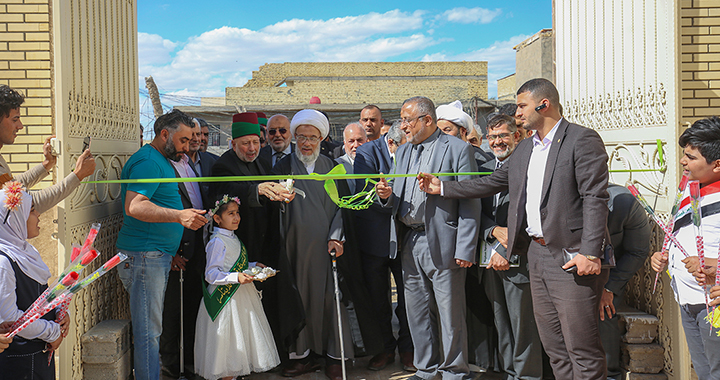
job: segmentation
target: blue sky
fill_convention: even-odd
[[[254,2],[178,0],[144,0],[138,2],[139,77],[141,90],[145,87],[143,77],[153,75],[162,93],[180,96],[223,96],[226,86],[242,86],[262,64],[274,62],[373,61],[443,61],[480,60],[489,62],[489,97],[496,96],[496,80],[514,72],[514,45],[544,28],[552,28],[551,1],[510,0],[506,1],[358,1],[343,3],[337,1],[289,2],[259,1]],[[175,97],[176,101],[192,103],[198,99]],[[172,103],[172,98],[164,98],[163,102]]]

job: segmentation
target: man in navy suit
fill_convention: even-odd
[[[259,158],[267,167],[272,168],[282,158],[294,152],[295,145],[291,143],[292,137],[290,131],[290,121],[285,115],[277,114],[268,119],[267,123],[268,133],[268,144],[260,149]]]
[[[365,282],[375,307],[378,322],[384,339],[385,351],[375,356],[370,360],[368,368],[372,370],[380,370],[395,361],[395,349],[397,348],[405,370],[414,371],[413,360],[413,346],[407,321],[401,263],[399,258],[389,259],[390,210],[374,204],[369,209],[356,212],[356,229],[360,235],[366,237],[359,240]],[[401,143],[402,134],[398,126],[390,132],[357,148],[353,171],[357,174],[375,174],[391,172],[393,165],[391,150]],[[397,341],[392,330],[392,306],[389,294],[390,290],[390,272],[393,275],[397,289],[397,306],[395,310],[400,326]],[[366,106],[361,113],[361,124],[363,118],[368,119],[364,124],[370,126],[372,119],[382,122],[381,111],[374,106]],[[364,180],[358,180],[355,187],[356,191],[361,191],[366,184]],[[392,140],[391,135],[401,136]]]

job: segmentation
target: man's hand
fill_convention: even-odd
[[[186,270],[185,264],[189,261],[177,253],[173,258],[172,261],[171,270],[174,271]]]
[[[720,304],[720,286],[716,286],[711,287],[709,297],[710,295],[711,300],[709,304],[711,306],[716,306]]]
[[[614,293],[606,291],[604,288],[602,293],[599,308],[601,322],[605,320],[606,312],[607,314],[607,318],[611,319],[616,312],[613,302],[614,297]]]
[[[461,259],[455,259],[457,265],[463,268],[468,268],[472,266],[473,264],[472,262]]]
[[[42,163],[45,169],[49,172],[55,165],[57,161],[57,157],[53,156],[52,153],[51,139],[55,137],[55,135],[46,138],[43,148],[44,161]]]
[[[433,194],[438,195],[440,194],[440,185],[441,187],[440,181],[437,177],[427,173],[419,173],[417,177],[419,184],[419,188],[423,191],[429,194]]]
[[[717,263],[717,259],[706,258],[706,264],[702,271],[700,270],[699,265],[697,270],[692,273],[696,280],[700,286],[713,285],[715,284],[716,270]]]
[[[379,182],[377,182],[375,186],[377,194],[380,198],[384,200],[389,198],[391,196],[392,192],[392,187],[388,185],[387,181],[385,178],[381,178]],[[380,173],[381,175],[384,173]]]
[[[495,252],[491,257],[489,262],[486,268],[489,269],[494,269],[500,271],[505,271],[509,269],[509,261],[500,255],[499,253]]]
[[[95,160],[92,155],[89,148],[78,157],[74,171],[73,171],[76,175],[81,181],[95,172],[96,166]]]
[[[690,273],[693,273],[698,271],[700,264],[699,258],[696,256],[691,256],[683,259],[682,261],[685,265],[686,270]]]
[[[335,255],[336,257],[340,257],[343,253],[343,242],[336,240],[333,239],[328,241],[328,253],[331,254],[334,249],[335,251]]]
[[[59,347],[62,342],[64,337],[62,333],[61,333],[57,340],[51,343],[49,343],[49,349],[54,351],[55,350]]]
[[[61,329],[61,333],[64,338],[68,335],[70,326],[70,322],[69,315],[65,314],[64,318],[59,322]]]
[[[15,321],[8,321],[10,322],[5,322],[1,324],[0,325],[0,352],[1,354],[4,350],[4,349],[8,348],[11,342],[12,342],[12,338],[7,337],[7,335],[10,331],[10,328],[14,322]]]
[[[593,260],[589,260],[584,254],[578,254],[563,265],[562,269],[568,269],[573,266],[577,266],[577,274],[581,276],[583,275],[600,274],[601,272],[601,260],[597,258]]]
[[[667,267],[668,263],[668,257],[666,252],[656,252],[651,256],[651,261],[652,269],[656,272],[661,272]]]
[[[193,230],[197,230],[208,222],[204,215],[206,212],[205,210],[189,209],[185,209],[183,210],[179,210],[179,223],[183,225],[186,228]]]
[[[491,234],[494,237],[500,242],[503,247],[507,248],[508,236],[508,231],[507,227],[496,226],[492,231]]]
[[[276,182],[265,182],[258,185],[258,194],[267,198],[272,201],[280,201],[289,202],[293,200],[296,193],[288,191],[286,187]]]

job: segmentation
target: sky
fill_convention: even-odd
[[[403,61],[488,61],[489,98],[496,97],[496,80],[515,72],[515,45],[544,28],[552,28],[551,0],[465,1],[357,1],[345,3],[337,1],[316,0],[312,2],[236,1],[143,0],[138,2],[139,81],[141,92],[145,89],[144,77],[152,74],[161,93],[164,105],[199,104],[200,96],[224,96],[225,86],[243,86],[252,76],[252,71],[267,63],[298,62]],[[141,106],[148,111],[148,104],[141,95]]]

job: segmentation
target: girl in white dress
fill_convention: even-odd
[[[208,380],[220,379],[227,380],[257,372],[267,371],[277,366],[280,362],[273,336],[261,303],[260,293],[255,288],[252,277],[242,273],[248,266],[247,253],[244,246],[234,233],[240,222],[238,198],[226,195],[215,203],[215,208],[210,212],[217,226],[206,247],[207,261],[205,272],[205,279],[209,285],[205,288],[203,300],[196,322],[195,357],[195,372]],[[264,266],[259,263],[250,263],[250,266]]]

